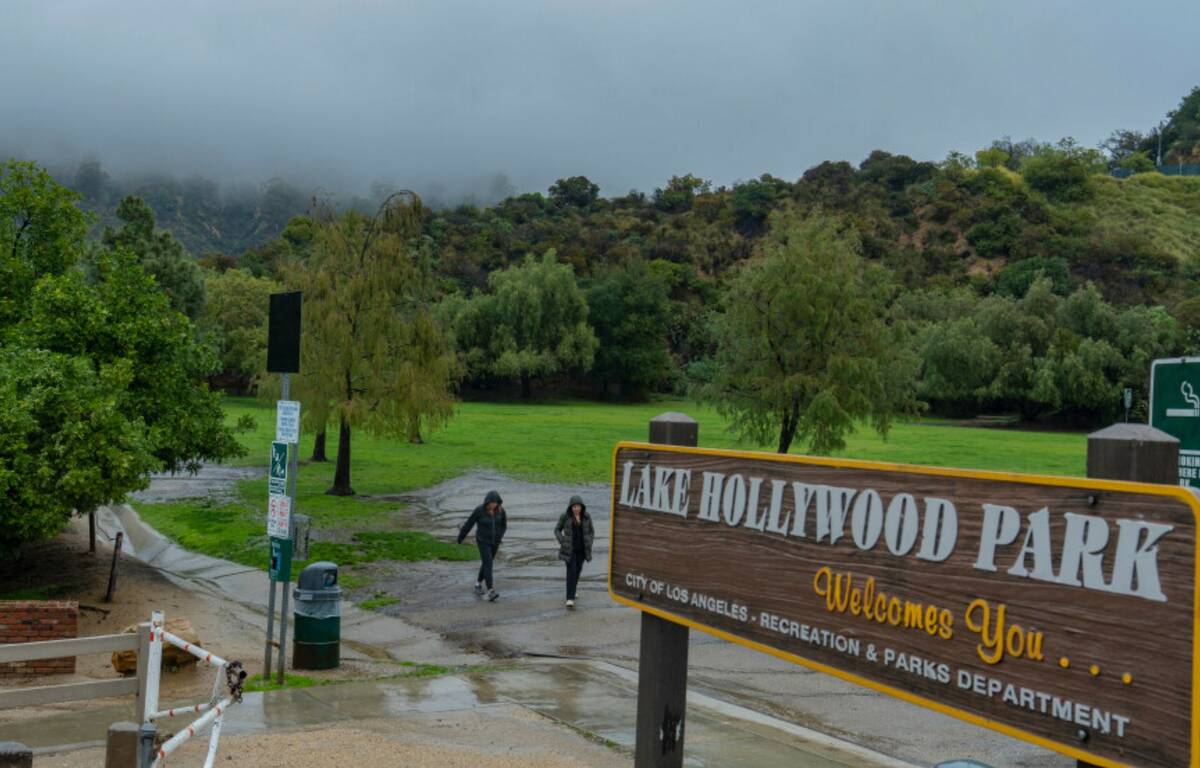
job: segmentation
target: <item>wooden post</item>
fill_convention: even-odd
[[[111,725],[107,734],[105,764],[105,768],[139,768],[139,726],[131,722],[119,722]]]
[[[138,639],[137,666],[138,691],[136,702],[136,721],[139,725],[146,722],[146,715],[154,713],[147,706],[149,676],[148,672],[149,666],[151,625],[147,622],[139,624],[137,629]]]
[[[1092,478],[1170,484],[1178,484],[1179,439],[1146,424],[1118,423],[1088,435],[1087,450],[1087,477]],[[1076,768],[1095,768],[1093,764],[1080,760]]]
[[[111,603],[114,596],[118,564],[123,542],[124,532],[118,532],[114,544],[113,556],[108,586],[104,600],[105,603]]]
[[[641,619],[638,698],[635,755],[635,768],[680,768],[683,764],[686,702],[689,628],[643,612]],[[698,445],[698,422],[681,413],[664,413],[651,420],[649,426],[649,442],[672,445],[693,446]]]

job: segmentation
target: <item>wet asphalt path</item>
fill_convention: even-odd
[[[406,509],[399,513],[401,524],[453,541],[460,525],[491,488],[501,492],[510,525],[495,566],[496,584],[501,597],[495,604],[482,601],[471,591],[479,564],[436,562],[395,564],[383,569],[369,589],[398,597],[400,602],[381,610],[439,634],[468,652],[483,652],[495,657],[557,657],[594,659],[636,671],[638,661],[640,614],[609,599],[606,586],[610,523],[610,493],[608,485],[574,486],[523,482],[492,474],[475,472],[420,492],[395,497]],[[845,739],[923,766],[952,758],[973,758],[999,768],[1038,766],[1067,768],[1075,763],[1040,749],[701,633],[692,631],[689,653],[690,684],[693,688],[812,729]],[[558,559],[553,527],[573,494],[583,496],[597,531],[592,562],[585,566],[576,610],[565,609],[565,568]]]

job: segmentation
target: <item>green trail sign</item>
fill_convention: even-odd
[[[272,442],[269,472],[269,495],[286,495],[287,491],[288,453],[288,444],[283,442]]]
[[[1179,476],[1181,485],[1200,488],[1200,357],[1159,359],[1153,363],[1151,372],[1150,425],[1171,435],[1180,441],[1179,460]]]

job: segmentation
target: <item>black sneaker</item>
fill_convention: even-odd
[[[474,593],[478,596],[482,596],[484,593],[484,587],[482,583],[476,583],[474,587]]]
[[[499,594],[494,588],[488,592],[487,598],[489,602],[493,602],[497,600],[499,596]]]

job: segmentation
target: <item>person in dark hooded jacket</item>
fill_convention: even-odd
[[[486,585],[488,601],[494,601],[500,596],[494,588],[493,571],[493,561],[507,529],[506,515],[501,497],[497,491],[491,490],[486,494],[483,504],[477,506],[469,517],[461,527],[457,538],[460,545],[474,527],[475,539],[480,553],[481,565],[475,586],[475,593],[482,596]]]
[[[581,497],[576,495],[572,497],[565,512],[561,515],[555,529],[555,535],[559,545],[559,559],[565,562],[567,571],[566,604],[567,608],[574,608],[578,583],[584,562],[591,562],[594,531],[592,520]]]

